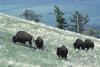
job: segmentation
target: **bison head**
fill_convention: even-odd
[[[12,42],[16,43],[16,36],[13,36],[12,38]]]

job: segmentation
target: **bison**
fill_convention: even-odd
[[[91,48],[92,49],[94,49],[94,42],[89,39],[87,39],[84,41],[84,45],[87,50]]]
[[[73,42],[74,49],[83,49],[84,51],[85,47],[84,49],[84,44],[83,40],[79,39],[78,38],[74,44]]]
[[[57,48],[57,53],[56,53],[59,58],[61,57],[61,58],[66,60],[68,52],[68,50],[63,44],[62,46]]]
[[[39,35],[35,41],[36,47],[40,49],[43,47],[44,41]]]
[[[31,35],[24,31],[18,31],[15,36],[12,37],[12,41],[15,43],[18,42],[22,44],[26,44],[24,43],[29,42],[30,46],[32,46],[32,38],[34,42],[34,39]]]

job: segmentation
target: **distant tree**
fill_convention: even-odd
[[[88,31],[89,35],[91,36],[95,36],[95,30],[93,28],[89,28]]]
[[[100,30],[96,30],[95,35],[97,38],[100,38]]]
[[[96,30],[91,27],[87,29],[83,34],[91,36],[94,36],[94,38],[96,34]]]
[[[84,32],[83,34],[96,37],[99,38],[100,38],[100,30],[95,29],[91,27],[89,28],[85,31]]]
[[[73,30],[78,33],[82,33],[84,29],[84,26],[87,22],[88,24],[89,19],[87,15],[85,15],[85,16],[80,13],[81,12],[75,11],[72,15],[72,17],[70,17],[70,20],[72,23],[71,22]]]
[[[61,29],[64,29],[68,26],[66,20],[65,22],[64,13],[58,8],[60,7],[54,6],[54,14],[56,18],[57,24],[56,26]]]
[[[40,22],[41,21],[40,17],[42,17],[38,14],[37,14],[32,10],[30,10],[26,9],[20,16],[21,17],[28,20],[32,20],[36,22]]]

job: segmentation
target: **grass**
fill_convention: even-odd
[[[3,14],[0,14],[0,45],[2,45],[5,47],[1,48],[0,49],[0,67],[100,67],[100,48],[99,43],[100,45],[100,40],[93,37],[91,37],[83,35],[68,31],[64,31],[56,28],[51,27],[41,23],[36,23],[32,21],[29,21],[17,18]],[[44,40],[45,43],[44,44],[45,49],[43,50],[37,50],[27,47],[21,45],[15,44],[12,41],[12,36],[15,35],[16,32],[20,30],[22,30],[27,32],[32,35],[36,40],[37,36],[41,36]],[[93,41],[94,41],[95,45],[95,49],[94,50],[84,51],[75,51],[73,48],[73,42],[78,38],[80,38],[84,40],[84,39],[89,38]],[[56,55],[56,48],[61,45],[65,45],[68,49],[69,50],[68,54],[68,58],[65,62],[65,60],[60,60]],[[35,47],[35,46],[34,42],[32,45]]]

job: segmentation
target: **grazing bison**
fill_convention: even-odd
[[[35,41],[36,47],[40,49],[43,47],[44,41],[39,35]]]
[[[34,39],[31,35],[24,31],[18,31],[15,36],[12,37],[12,40],[14,43],[19,42],[22,44],[26,44],[24,43],[29,42],[30,46],[32,46],[32,38],[34,42]]]
[[[74,49],[84,49],[82,50],[86,49],[84,47],[84,43],[81,39],[77,39],[75,43],[73,43]]]
[[[61,57],[61,58],[66,60],[68,52],[68,50],[64,45],[62,46],[57,48],[57,53],[56,53],[59,58]]]
[[[89,40],[91,39],[87,39],[84,41],[84,45],[86,49],[87,47],[87,50],[91,48],[92,49],[94,49],[94,45],[93,41]]]

